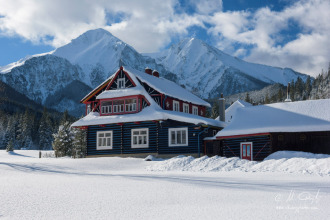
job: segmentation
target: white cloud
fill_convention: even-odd
[[[35,43],[45,43],[50,44],[56,47],[63,45],[88,30],[101,27],[106,29],[141,52],[153,52],[158,50],[163,47],[171,41],[171,37],[175,35],[187,34],[187,28],[193,25],[204,25],[197,19],[198,15],[189,15],[185,13],[178,14],[173,10],[178,4],[177,0],[141,0],[137,1],[133,0],[96,0],[92,1],[86,0],[45,0],[41,1],[37,0],[13,0],[9,1],[5,0],[0,0],[0,32],[9,36],[17,35],[22,37]],[[122,14],[121,19],[115,23],[109,24],[107,20],[108,15],[116,16],[118,14]]]
[[[262,8],[254,12],[250,11],[220,12],[214,14],[210,20],[213,26],[208,32],[219,38],[217,43],[218,47],[225,50],[230,53],[239,55],[249,61],[259,63],[275,66],[286,67],[290,67],[301,72],[310,74],[315,76],[320,72],[322,68],[326,69],[330,60],[330,13],[330,1],[326,0],[302,0],[280,11],[272,11],[269,7]],[[287,38],[291,28],[297,28],[300,32],[295,37]],[[232,47],[236,44],[240,44],[243,47],[252,47],[245,57],[242,48]]]
[[[9,0],[0,0],[0,35],[19,36],[36,43],[49,44],[57,47],[67,43],[87,30],[98,28],[105,28],[124,41],[131,45],[140,52],[156,52],[171,42],[174,37],[189,36],[189,27],[198,26],[204,28],[209,27],[207,31],[208,35],[215,40],[214,45],[230,54],[239,56],[249,61],[275,66],[290,67],[298,71],[315,75],[323,68],[327,68],[330,57],[330,0],[301,0],[280,11],[274,11],[267,7],[256,10],[232,11],[222,12],[222,0],[188,0],[183,4],[177,0],[80,0]],[[292,27],[296,28],[300,33],[296,36],[286,37]],[[189,7],[195,11],[184,11]]]

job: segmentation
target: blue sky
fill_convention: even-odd
[[[327,69],[330,59],[330,0],[324,0],[191,0],[110,0],[106,1],[100,0],[91,1],[87,0],[42,0],[0,0],[0,67],[30,55],[48,52],[69,42],[87,30],[99,28],[104,28],[122,40],[131,45],[140,52],[156,52],[162,50],[184,38],[195,37],[203,40],[209,44],[230,54],[251,62],[283,67],[289,67],[301,72],[315,76],[323,69]]]

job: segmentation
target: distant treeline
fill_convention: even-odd
[[[308,77],[305,82],[299,77],[298,77],[296,81],[291,80],[290,85],[290,99],[293,101],[310,100],[319,99],[330,98],[330,63],[327,72],[322,71],[315,79]],[[269,104],[273,103],[282,102],[287,98],[287,86],[280,85],[277,90],[273,91],[271,96],[266,92],[262,92],[262,90],[258,91],[253,91],[254,94],[258,93],[258,100],[254,100],[254,99],[250,97],[250,92],[245,93],[244,98],[239,97],[245,101],[255,105],[264,104]],[[218,112],[219,107],[217,97],[216,99],[206,100],[212,103],[212,107],[206,115],[212,118],[216,118],[219,115]]]

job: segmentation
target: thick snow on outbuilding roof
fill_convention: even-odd
[[[243,108],[238,108],[232,122],[224,129],[217,133],[216,137],[221,138],[231,136],[275,132],[299,132],[322,131],[330,131],[330,99],[323,99],[321,100],[313,100],[271,104],[247,107]]]
[[[239,108],[247,107],[252,106],[252,104],[239,99],[236,101],[228,107],[225,111],[225,120],[227,123],[231,122],[235,114],[236,114],[236,110]],[[215,119],[218,120],[219,120],[219,116]]]

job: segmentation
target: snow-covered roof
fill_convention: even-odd
[[[236,101],[225,110],[225,120],[227,123],[231,122],[233,118],[236,113],[236,110],[239,108],[252,106],[252,104],[239,99]],[[219,116],[215,119],[218,120],[219,120]]]
[[[144,121],[161,120],[165,120],[169,119],[179,121],[195,124],[203,124],[218,127],[224,127],[226,123],[212,119],[190,114],[186,113],[164,110],[159,108],[155,109],[153,105],[145,108],[140,112],[134,114],[116,115],[104,116],[100,116],[99,113],[93,112],[89,113],[88,115],[72,124],[73,127],[85,126],[106,124],[121,123],[133,122]]]
[[[162,109],[147,92],[137,79],[139,75],[138,71],[132,70],[133,69],[124,68],[136,85],[135,87],[123,89],[115,90],[110,90],[102,92],[101,94],[97,96],[97,99],[109,98],[140,94],[144,96],[151,105],[147,107],[140,112],[132,114],[116,115],[104,116],[100,116],[99,113],[93,112],[90,113],[86,116],[72,124],[73,127],[84,126],[97,125],[106,124],[121,123],[142,121],[161,120],[165,120],[169,119],[179,121],[196,124],[203,124],[218,127],[225,127],[226,124],[224,122],[187,113],[165,110]],[[149,76],[149,74],[143,73],[143,75]],[[150,76],[157,79],[160,79],[154,76]],[[142,82],[142,76],[140,79]],[[185,89],[179,87],[183,90]]]
[[[86,95],[81,101],[82,102],[84,101],[90,96],[98,90],[108,82],[114,77],[116,73],[114,73],[98,86]]]
[[[200,98],[173,82],[168,80],[161,77],[156,77],[134,69],[129,67],[124,67],[124,70],[129,73],[130,77],[132,74],[134,75],[143,82],[144,82],[158,91],[166,95],[185,101],[204,106],[211,107],[211,105],[207,102]]]
[[[330,99],[323,99],[321,100],[313,100],[272,104],[247,107],[237,109],[235,117],[231,123],[215,135],[219,138],[231,136],[275,132],[298,132],[321,131],[330,131]]]
[[[139,95],[143,94],[143,87],[139,86],[135,87],[128,88],[115,90],[106,90],[104,91],[95,98],[97,99],[116,98],[119,97],[135,95]]]

